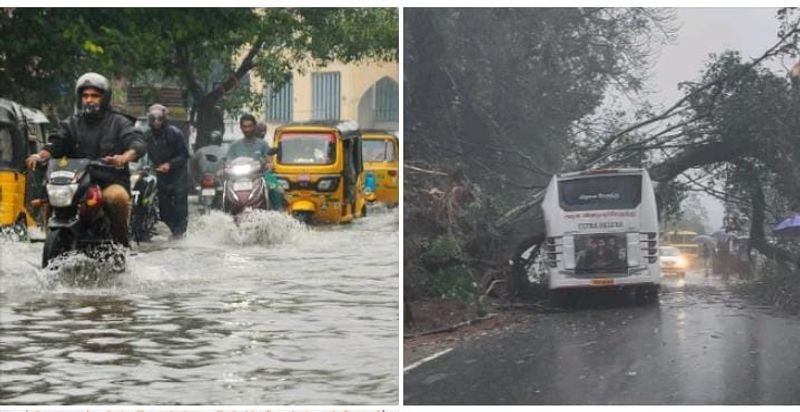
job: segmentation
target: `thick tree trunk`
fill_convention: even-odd
[[[197,137],[194,149],[196,150],[210,143],[210,135],[213,130],[224,131],[224,113],[218,106],[219,101],[228,93],[238,88],[241,80],[255,65],[255,59],[261,50],[264,43],[263,39],[257,38],[253,45],[235,71],[231,73],[227,79],[222,82],[209,93],[205,93],[192,70],[194,63],[187,48],[180,45],[176,46],[176,61],[187,85],[190,93],[193,97],[195,102],[192,108],[192,122],[197,131]]]

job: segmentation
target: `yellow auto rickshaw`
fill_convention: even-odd
[[[394,207],[399,201],[399,145],[398,138],[389,132],[378,130],[364,130],[362,149],[366,174],[365,180],[368,192],[374,193],[374,201],[384,203]]]
[[[32,178],[33,172],[26,171],[25,160],[30,154],[37,152],[45,140],[45,126],[49,122],[43,113],[0,97],[0,231],[22,239],[29,239],[30,228],[42,226],[40,209],[31,208],[31,200],[38,198],[42,190],[42,178]]]
[[[291,123],[276,129],[274,136],[274,146],[278,149],[273,160],[278,181],[283,188],[288,212],[303,222],[338,223],[345,223],[362,216],[366,213],[366,201],[364,191],[364,172],[362,156],[362,138],[357,123],[350,121],[344,122],[323,122]]]

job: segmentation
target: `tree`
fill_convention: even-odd
[[[653,180],[660,183],[657,193],[661,209],[682,200],[681,192],[690,187],[698,188],[736,207],[748,215],[751,245],[767,256],[774,256],[784,261],[800,263],[792,252],[772,246],[765,238],[765,220],[767,216],[767,198],[790,205],[789,209],[800,207],[800,149],[796,144],[800,127],[800,81],[777,75],[761,67],[762,63],[777,56],[797,57],[800,37],[800,16],[784,9],[777,15],[783,23],[777,42],[760,56],[744,63],[738,53],[729,51],[713,57],[699,81],[683,83],[685,96],[665,111],[638,122],[606,138],[593,153],[580,161],[578,169],[589,167],[608,167],[629,165],[630,155],[639,156],[643,152],[658,153],[659,158],[649,162],[648,169]],[[520,246],[514,246],[513,242],[525,243],[544,237],[539,206],[542,196],[537,194],[510,211],[495,223],[496,231],[513,243],[503,251],[501,259],[513,259]],[[623,138],[646,127],[658,126],[632,141]],[[688,175],[693,170],[700,171],[701,180]],[[675,179],[681,177],[689,181],[685,184],[676,184]]]
[[[187,90],[193,103],[193,118],[201,140],[213,129],[222,127],[214,121],[217,105],[233,110],[246,106],[258,107],[264,97],[247,90],[239,90],[244,77],[254,71],[265,83],[280,87],[293,69],[304,70],[336,60],[347,63],[367,59],[396,60],[398,40],[397,8],[344,9],[323,8],[281,9],[140,9],[10,9],[0,19],[3,31],[0,82],[0,91],[35,106],[69,94],[62,91],[82,72],[91,69],[146,85],[148,79],[159,78],[178,83]],[[238,90],[238,99],[222,100]],[[222,64],[221,73],[211,70],[216,64]]]
[[[553,173],[559,171],[572,148],[576,122],[595,112],[610,89],[633,91],[640,89],[651,47],[669,36],[672,11],[664,9],[619,9],[539,8],[535,9],[411,9],[406,11],[405,92],[405,134],[414,138],[406,141],[407,158],[413,161],[459,162],[469,177],[510,206],[542,187]]]

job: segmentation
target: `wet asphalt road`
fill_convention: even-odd
[[[638,306],[590,302],[561,313],[533,314],[533,321],[508,331],[464,343],[445,354],[407,372],[404,377],[404,404],[792,404],[800,404],[800,319],[785,317],[734,296],[726,283],[716,278],[707,279],[700,273],[690,273],[685,280],[666,279],[658,305]]]

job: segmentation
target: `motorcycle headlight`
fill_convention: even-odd
[[[49,202],[53,207],[65,207],[70,205],[78,188],[78,183],[73,184],[61,185],[47,184],[47,191]]]
[[[317,190],[323,192],[333,191],[336,187],[338,182],[337,178],[321,178],[317,183]]]
[[[279,184],[283,189],[283,190],[288,191],[290,188],[290,184],[288,180],[284,178],[277,178],[277,180]]]
[[[245,175],[251,173],[252,169],[253,169],[251,165],[247,164],[243,164],[245,165],[236,165],[232,166],[231,171],[232,175]]]
[[[130,187],[132,188],[136,187],[136,185],[140,179],[140,175],[138,173],[136,174],[132,174],[130,178]]]

